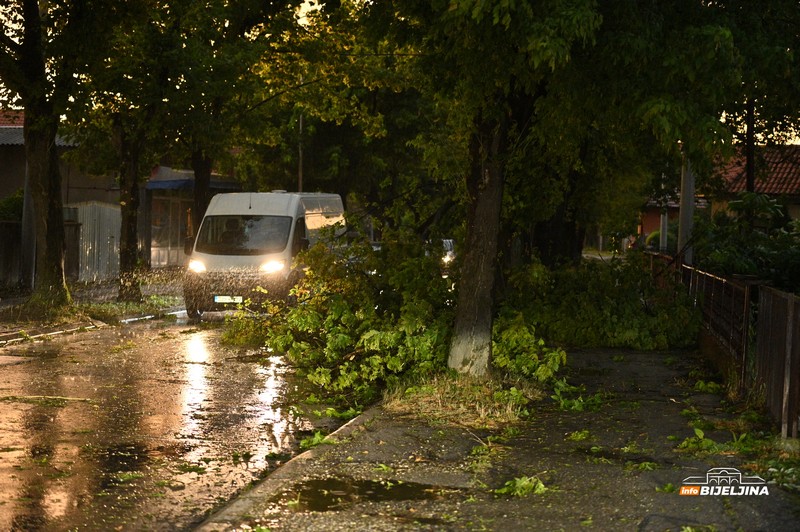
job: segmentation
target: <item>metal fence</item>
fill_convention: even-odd
[[[740,391],[744,390],[750,377],[747,373],[748,369],[747,357],[750,344],[750,333],[753,314],[753,296],[758,288],[757,284],[739,279],[728,279],[716,276],[689,266],[682,265],[682,281],[689,291],[696,306],[700,307],[706,329],[730,355],[733,366],[739,370],[739,383]]]
[[[796,438],[798,434],[798,414],[800,414],[800,297],[762,285],[759,296],[756,335],[756,370],[759,384],[764,386],[766,405],[773,417],[781,422],[782,436]]]
[[[79,261],[78,280],[84,282],[93,282],[116,278],[119,274],[119,250],[121,217],[119,205],[96,202],[82,202],[69,205],[74,210],[76,219],[81,225],[79,245]]]
[[[752,392],[763,395],[765,404],[772,417],[780,423],[783,437],[797,438],[800,412],[800,297],[771,288],[751,279],[719,277],[683,264],[671,257],[653,253],[651,257],[651,269],[657,274],[669,273],[680,279],[687,288],[696,306],[701,309],[705,328],[730,357],[729,365],[738,371],[739,391],[743,393]]]

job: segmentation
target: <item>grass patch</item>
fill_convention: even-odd
[[[442,374],[414,386],[397,386],[384,393],[384,408],[390,412],[407,415],[426,420],[433,424],[457,425],[477,429],[495,429],[518,422],[529,413],[526,407],[530,401],[540,399],[545,396],[541,388],[521,382],[509,388],[500,381],[489,379],[480,380],[461,375]]]
[[[111,324],[119,324],[122,319],[146,315],[162,316],[165,309],[177,307],[182,305],[181,298],[176,296],[153,295],[146,298],[140,303],[120,302],[114,301],[102,302],[80,303],[75,305],[76,311],[95,320]]]

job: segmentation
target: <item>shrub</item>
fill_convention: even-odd
[[[515,297],[508,303],[524,312],[527,322],[532,323],[545,341],[565,346],[582,347],[626,347],[640,349],[662,349],[694,345],[700,325],[699,317],[682,287],[675,285],[667,278],[665,288],[657,288],[640,253],[630,252],[625,258],[608,261],[584,261],[578,266],[549,272],[537,263],[512,278]]]
[[[290,362],[313,384],[321,389],[321,393],[341,404],[362,406],[375,400],[383,387],[404,375],[426,375],[443,368],[449,341],[451,319],[449,282],[441,276],[439,268],[440,251],[426,252],[424,243],[409,234],[403,233],[385,239],[380,251],[373,250],[365,240],[332,254],[326,246],[318,245],[304,253],[300,259],[307,267],[305,276],[293,291],[296,305],[272,304],[267,315],[259,317],[255,324],[268,348],[287,355]],[[230,326],[252,332],[253,325],[236,323],[249,318],[238,316]]]
[[[748,275],[771,281],[772,285],[782,290],[800,293],[800,221],[790,221],[783,207],[775,200],[763,194],[742,193],[737,200],[729,202],[727,211],[720,212],[710,221],[699,224],[695,231],[697,242],[695,249],[695,261],[700,268],[719,275]]]
[[[21,221],[23,214],[23,189],[19,189],[9,196],[0,200],[0,220],[9,221]]]

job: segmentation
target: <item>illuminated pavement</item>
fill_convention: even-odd
[[[39,342],[15,342],[0,349],[0,530],[181,530],[200,522],[208,513],[296,453],[299,440],[315,428],[311,422],[287,402],[294,387],[287,383],[288,372],[280,357],[267,357],[265,353],[221,347],[217,328],[195,328],[174,320],[144,322],[62,336]]]

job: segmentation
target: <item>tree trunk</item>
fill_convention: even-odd
[[[43,35],[41,15],[38,2],[24,2],[22,6],[24,38],[20,44],[19,53],[20,76],[24,80],[20,94],[25,112],[25,117],[23,126],[29,190],[32,200],[35,241],[35,267],[33,291],[27,306],[32,314],[48,314],[55,308],[70,304],[71,300],[65,277],[65,238],[61,192],[61,177],[59,169],[56,142],[60,114],[54,109],[51,83],[48,79],[48,72],[43,47]]]
[[[120,235],[120,264],[118,295],[117,300],[127,302],[139,302],[143,300],[139,276],[138,251],[138,219],[140,174],[139,169],[139,163],[141,155],[141,141],[137,138],[131,139],[123,127],[118,125],[117,130],[119,144],[118,148],[121,156],[120,181],[121,230]]]
[[[192,216],[193,225],[195,232],[199,227],[200,223],[210,200],[210,186],[212,166],[212,159],[200,149],[196,149],[192,151],[191,162],[194,173],[194,204]]]
[[[65,277],[65,237],[61,191],[62,182],[58,164],[58,155],[56,145],[56,138],[58,127],[58,117],[54,115],[51,105],[45,101],[26,102],[24,127],[25,149],[28,168],[28,176],[33,204],[36,247],[34,287],[29,303],[32,312],[43,311],[70,304],[71,300]]]
[[[491,359],[493,312],[493,296],[504,179],[504,166],[502,158],[505,152],[507,125],[505,119],[497,121],[481,120],[470,145],[471,171],[467,178],[467,188],[470,196],[465,251],[457,302],[454,328],[448,362],[449,367],[474,376],[485,376],[489,371]]]

